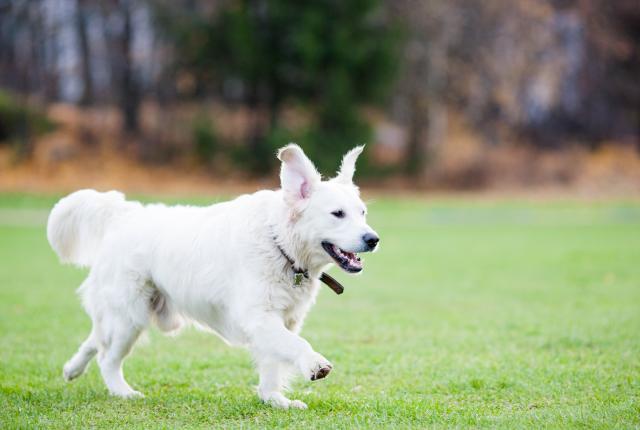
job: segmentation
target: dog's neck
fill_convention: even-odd
[[[321,275],[322,271],[330,264],[312,247],[308,246],[296,231],[295,220],[285,218],[285,221],[275,223],[272,228],[272,232],[273,239],[280,252],[283,256],[292,266],[296,270],[307,272],[310,277],[317,278]]]

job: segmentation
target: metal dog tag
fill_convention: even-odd
[[[294,286],[300,286],[304,277],[304,274],[302,273],[294,273]]]

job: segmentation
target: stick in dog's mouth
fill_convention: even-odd
[[[327,241],[323,241],[322,246],[324,249],[341,268],[347,272],[352,273],[358,273],[364,268],[361,260],[356,253],[345,251]]]

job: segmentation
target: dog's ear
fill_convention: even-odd
[[[337,175],[333,180],[340,183],[349,184],[353,184],[353,178],[355,171],[355,164],[358,157],[362,152],[364,148],[364,144],[356,147],[352,149],[344,155],[340,168]]]
[[[297,145],[292,143],[280,149],[277,155],[278,159],[282,161],[280,176],[282,188],[285,196],[285,200],[291,203],[294,203],[308,198],[320,182],[321,178],[314,165],[306,156],[301,148]]]

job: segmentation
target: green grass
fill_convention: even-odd
[[[381,199],[370,204],[370,221],[382,236],[381,252],[367,257],[364,275],[355,278],[333,271],[346,285],[346,293],[339,297],[324,288],[302,334],[336,366],[326,381],[295,383],[293,396],[308,403],[309,411],[278,411],[261,404],[253,393],[258,380],[246,352],[228,347],[211,335],[190,329],[177,338],[168,338],[152,329],[147,342],[140,342],[124,366],[130,384],[146,394],[145,399],[126,401],[109,397],[93,363],[85,376],[70,384],[63,382],[60,369],[89,331],[89,322],[74,293],[85,272],[60,265],[45,241],[44,216],[33,216],[55,199],[12,195],[0,197],[0,261],[0,428],[269,428],[444,427],[527,428],[640,428],[640,203],[541,203],[395,200]],[[4,217],[8,207],[23,210],[28,214],[23,220],[15,209]]]

